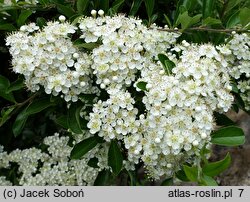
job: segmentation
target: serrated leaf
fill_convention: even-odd
[[[147,82],[141,81],[137,83],[136,86],[140,89],[144,91],[148,90],[146,88]]]
[[[194,166],[192,167],[185,165],[184,164],[183,169],[185,173],[187,178],[192,182],[197,182],[198,180],[198,168]]]
[[[21,25],[25,24],[26,21],[30,15],[32,15],[33,12],[30,10],[22,10],[17,20],[17,23],[18,27],[23,26]]]
[[[77,9],[78,13],[83,14],[84,14],[84,12],[89,4],[89,0],[77,0]]]
[[[82,132],[80,120],[80,112],[82,108],[82,106],[78,106],[77,103],[72,103],[68,111],[67,117],[67,121],[69,129],[73,132],[77,134],[81,134]]]
[[[206,164],[204,166],[202,169],[203,173],[208,176],[213,177],[218,175],[229,167],[231,163],[231,158],[228,152],[226,156],[224,159],[223,159],[219,161]]]
[[[108,165],[111,167],[114,174],[117,175],[119,174],[122,168],[123,164],[123,157],[120,149],[116,141],[112,141],[110,145],[110,147],[108,153]]]
[[[229,127],[220,128],[220,129],[216,131],[211,134],[211,142],[214,144],[226,146],[236,146],[244,144],[245,140],[245,138],[243,130],[241,128],[234,126],[227,126]]]
[[[70,157],[72,159],[79,159],[83,156],[89,151],[95,147],[99,142],[100,137],[93,136],[95,137],[92,137],[85,139],[74,146],[74,147],[71,152]]]

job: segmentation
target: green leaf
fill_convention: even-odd
[[[221,114],[217,112],[214,113],[214,114],[216,122],[217,125],[222,126],[227,126],[236,125],[236,123],[230,119],[224,114]]]
[[[15,137],[17,137],[22,131],[28,118],[28,116],[25,116],[21,111],[20,115],[19,113],[12,127],[12,130]]]
[[[49,98],[43,98],[34,101],[29,105],[22,111],[19,113],[12,127],[13,132],[15,137],[17,137],[22,131],[29,116],[40,112],[47,108],[55,105],[56,104],[55,102],[51,102]]]
[[[116,14],[118,11],[118,10],[120,7],[125,1],[126,0],[116,0],[112,5],[112,9]]]
[[[202,175],[201,179],[200,184],[204,186],[218,186],[217,182],[211,177],[206,175]]]
[[[8,31],[12,31],[16,30],[16,27],[12,24],[5,23],[7,24],[0,24],[0,30]]]
[[[228,20],[226,24],[226,28],[232,28],[237,25],[240,24],[240,19],[239,15],[240,11],[238,10],[232,15],[231,16]]]
[[[176,66],[175,63],[170,60],[169,59],[166,55],[162,54],[158,54],[158,58],[162,64],[166,73],[168,74],[166,75],[171,75],[172,73],[172,69]]]
[[[58,12],[64,15],[69,18],[74,15],[75,15],[75,11],[70,7],[64,5],[58,4],[57,3],[57,8]]]
[[[82,108],[82,106],[78,106],[77,103],[72,103],[68,111],[67,118],[68,126],[71,131],[77,134],[81,134],[82,132],[80,120],[80,112]]]
[[[92,137],[85,139],[74,146],[74,147],[71,152],[70,157],[72,159],[79,159],[83,156],[89,151],[95,147],[99,142],[100,137],[93,136],[95,137]]]
[[[202,7],[202,13],[203,19],[207,19],[205,18],[211,17],[213,16],[215,1],[213,0],[203,0]]]
[[[93,50],[93,49],[98,47],[100,44],[94,42],[86,43],[85,42],[83,39],[78,39],[74,41],[73,44],[79,48],[84,48],[88,50]]]
[[[36,20],[36,24],[41,28],[45,26],[47,22],[45,18],[41,17],[38,17]]]
[[[242,9],[241,8],[239,15],[240,21],[243,26],[244,27],[250,24],[250,9],[246,7]]]
[[[186,175],[184,171],[185,170],[179,170],[179,171],[175,173],[175,176],[182,181],[186,182],[190,181],[189,180]]]
[[[15,103],[15,99],[12,93],[10,92],[8,92],[8,87],[9,89],[10,84],[9,80],[5,77],[1,75],[0,76],[0,97],[2,97],[7,100]]]
[[[205,26],[209,26],[218,24],[222,24],[221,20],[219,19],[214,18],[210,17],[206,18],[204,21],[203,19],[202,25]]]
[[[104,11],[106,14],[109,8],[109,0],[99,0],[100,4],[100,8],[104,10]]]
[[[245,140],[245,138],[243,130],[241,128],[234,126],[227,126],[229,127],[220,128],[220,129],[216,131],[211,134],[211,142],[214,144],[226,146],[236,146],[244,144]]]
[[[120,149],[116,141],[112,141],[108,152],[108,165],[111,167],[114,174],[117,175],[119,174],[122,168],[123,164],[123,157]]]
[[[99,168],[98,163],[98,158],[94,157],[95,158],[91,158],[88,162],[88,166],[95,168]]]
[[[148,19],[151,19],[151,17],[153,13],[154,8],[155,0],[144,0],[145,4],[148,17]]]
[[[19,28],[21,25],[22,27],[23,23],[24,25],[29,16],[31,16],[33,12],[30,10],[21,10],[21,12],[17,20],[17,24]]]
[[[173,178],[168,178],[164,180],[161,184],[161,186],[172,186],[173,184]]]
[[[139,9],[143,0],[134,0],[131,7],[129,14],[129,16],[135,16]]]
[[[109,170],[103,170],[100,172],[99,173],[94,183],[94,186],[103,186],[108,185],[109,179],[111,174]]]
[[[63,115],[59,117],[55,120],[56,123],[66,129],[69,129],[68,122],[68,117],[69,116]]]
[[[9,119],[11,114],[14,110],[16,107],[14,104],[13,106],[7,107],[7,110],[6,108],[2,109],[1,113],[2,117],[0,119],[0,127]]]
[[[148,90],[146,88],[147,82],[141,81],[137,83],[136,86],[140,89],[144,91]]]
[[[83,14],[84,14],[86,9],[89,4],[89,0],[77,0],[77,9],[78,13]]]
[[[208,176],[213,177],[218,175],[229,167],[231,163],[231,158],[229,153],[227,153],[226,157],[223,159],[219,161],[206,164],[204,166],[202,169],[204,174]]]
[[[19,90],[24,88],[25,86],[23,78],[19,77],[17,80],[10,84],[10,85],[7,90],[7,94],[8,93]]]
[[[188,179],[192,182],[197,182],[198,180],[198,168],[194,166],[192,167],[185,165],[184,164],[183,168],[186,175]]]
[[[175,26],[178,26],[180,23],[181,25],[182,30],[184,30],[195,24],[199,22],[202,16],[201,14],[198,14],[193,17],[191,17],[188,15],[188,11],[186,11],[184,12],[178,16],[177,20],[176,21]]]

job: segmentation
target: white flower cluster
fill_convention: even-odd
[[[14,72],[25,75],[25,82],[27,87],[33,92],[39,90],[40,86],[44,87],[45,92],[49,94],[58,95],[60,92],[66,101],[77,101],[79,93],[94,93],[98,89],[92,87],[91,72],[90,64],[91,65],[90,56],[85,53],[81,52],[75,47],[73,45],[69,36],[70,34],[74,34],[77,28],[74,26],[66,22],[62,23],[56,22],[48,22],[47,27],[46,25],[42,31],[33,23],[21,27],[20,31],[14,33],[7,37],[6,41],[6,45],[10,46],[10,52],[12,56],[12,63]]]
[[[47,147],[47,150],[45,151],[35,148],[26,149],[22,150],[17,149],[8,154],[2,150],[0,153],[0,169],[4,168],[8,169],[10,167],[10,163],[15,163],[19,166],[18,169],[18,175],[21,179],[17,179],[20,185],[34,185],[32,186],[41,185],[39,186],[48,185],[93,185],[94,182],[99,171],[106,167],[107,167],[107,147],[103,146],[100,149],[96,148],[87,153],[82,159],[78,160],[70,160],[69,158],[72,147],[68,146],[69,137],[59,137],[58,132],[53,136],[49,136],[44,139],[44,143]],[[88,161],[94,157],[98,158],[100,163],[98,164],[99,168],[95,168],[88,166]],[[0,177],[0,185],[10,185],[11,183],[4,178],[6,177]]]
[[[250,35],[245,33],[243,34],[239,34],[233,33],[233,37],[223,49],[220,53],[224,54],[230,65],[228,67],[231,76],[236,80],[238,89],[239,89],[241,97],[243,100],[245,104],[245,109],[249,111],[250,111],[250,49],[249,51],[250,43]]]
[[[230,93],[231,88],[230,83],[230,79],[226,69],[227,63],[219,54],[213,46],[209,44],[200,45],[190,44],[184,41],[181,45],[176,46],[173,50],[179,53],[179,59],[175,58],[174,55],[169,54],[169,58],[172,58],[176,65],[173,69],[173,75],[166,75],[161,65],[149,65],[148,68],[142,70],[142,77],[140,80],[147,82],[145,94],[143,101],[146,107],[145,119],[142,123],[143,130],[142,134],[143,138],[139,141],[137,140],[136,147],[141,144],[142,150],[141,158],[149,172],[149,175],[154,178],[158,178],[164,174],[170,176],[178,169],[182,160],[186,161],[193,156],[198,155],[200,149],[210,142],[210,134],[214,127],[213,111],[226,112],[230,107],[234,98]],[[132,150],[137,156],[139,152]]]
[[[112,17],[108,16],[95,18],[89,17],[84,18],[79,21],[79,27],[82,32],[80,38],[84,39],[86,43],[100,43],[99,47],[94,48],[91,56],[93,63],[91,67],[94,73],[97,77],[96,83],[100,85],[101,88],[107,88],[111,86],[116,88],[120,88],[123,86],[129,86],[136,78],[136,72],[146,67],[144,62],[169,48],[171,44],[175,43],[176,39],[179,35],[175,33],[159,32],[156,26],[153,26],[149,29],[143,25],[141,20],[133,18],[130,18],[120,15]]]

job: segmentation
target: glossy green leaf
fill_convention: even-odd
[[[58,4],[57,3],[57,8],[58,12],[64,15],[69,18],[74,15],[75,15],[75,11],[70,7],[64,5]]]
[[[131,7],[129,14],[131,16],[135,16],[139,9],[141,5],[143,0],[134,0]]]
[[[166,73],[168,74],[166,75],[171,75],[172,73],[172,69],[176,66],[175,63],[170,60],[169,59],[166,55],[162,54],[158,54],[158,58],[162,64]]]
[[[197,182],[198,180],[198,168],[194,166],[192,167],[185,165],[184,164],[183,169],[185,173],[187,178],[192,182]]]
[[[245,140],[245,138],[243,130],[241,128],[234,126],[227,126],[229,127],[220,128],[220,129],[216,131],[211,134],[211,142],[214,144],[226,146],[236,146],[244,144]]]
[[[206,175],[202,175],[200,182],[201,185],[206,186],[218,186],[217,182],[211,177]]]
[[[122,168],[123,164],[123,158],[120,148],[117,143],[116,141],[112,141],[110,145],[110,147],[108,153],[108,165],[111,167],[114,174],[117,175],[119,174]]]
[[[84,14],[84,12],[88,6],[89,4],[89,0],[77,0],[77,9],[78,13],[83,14]]]
[[[238,10],[232,15],[231,15],[226,24],[226,28],[232,28],[237,25],[240,24],[240,19],[239,15],[240,11]]]
[[[78,106],[77,103],[72,103],[68,111],[67,118],[68,125],[69,129],[74,133],[79,134],[83,133],[82,132],[80,120],[80,112],[82,108],[82,106]]]
[[[41,99],[35,100],[22,111],[19,113],[12,127],[13,133],[16,136],[18,136],[22,131],[29,116],[40,112],[47,108],[55,105],[57,103],[51,102],[49,98],[43,98]]]
[[[47,22],[45,18],[41,17],[38,17],[36,20],[36,24],[41,28],[45,26]]]
[[[0,127],[9,119],[11,114],[14,110],[16,107],[15,105],[5,108],[3,108],[1,112],[0,123]]]
[[[204,174],[208,176],[213,177],[218,175],[222,172],[224,171],[230,166],[231,162],[231,158],[229,153],[228,153],[225,158],[219,161],[206,164],[204,166],[202,169]]]
[[[7,23],[5,24],[0,24],[0,30],[8,31],[12,31],[16,30],[16,27],[14,25]]]
[[[100,172],[99,173],[94,183],[94,186],[103,186],[108,185],[109,179],[111,174],[109,170],[103,170]]]
[[[153,13],[155,2],[155,0],[144,0],[145,4],[148,17],[150,19]]]
[[[109,0],[99,0],[100,6],[100,8],[104,10],[105,14],[108,10],[109,8]]]
[[[213,15],[214,10],[215,0],[203,0],[202,3],[202,13],[203,19],[205,19],[209,17],[212,17]]]
[[[85,139],[74,146],[71,152],[70,157],[72,159],[79,159],[92,149],[99,143],[99,139],[101,138],[95,136],[93,137],[92,137]]]
[[[56,123],[66,129],[69,129],[68,122],[68,117],[65,115],[63,115],[59,117],[55,120]]]
[[[99,168],[98,163],[98,158],[94,157],[95,158],[91,158],[88,162],[88,166],[95,168]]]
[[[137,83],[136,86],[140,89],[144,91],[148,90],[146,88],[147,82],[141,81]]]
[[[179,170],[179,171],[175,173],[175,176],[182,181],[186,182],[190,181],[189,180],[186,175],[184,171],[185,170]]]
[[[21,25],[25,24],[26,20],[30,17],[28,16],[31,16],[33,12],[30,10],[22,10],[17,20],[17,23],[18,27],[23,26]]]
[[[7,90],[7,94],[8,93],[19,90],[24,88],[25,86],[23,78],[19,77],[17,80],[10,84],[10,85]]]
[[[8,92],[8,88],[10,87],[10,84],[9,80],[5,77],[1,75],[0,76],[0,97],[2,97],[7,100],[13,102],[15,102],[15,99],[12,93],[10,92]]]
[[[182,30],[184,30],[199,22],[202,16],[201,14],[198,14],[192,17],[189,16],[188,11],[185,11],[185,12],[179,15],[175,24],[175,26],[178,26],[180,23],[181,25]]]
[[[112,5],[112,10],[116,13],[117,13],[119,9],[125,1],[126,0],[116,0]]]
[[[241,9],[239,14],[239,18],[241,23],[243,27],[249,25],[250,23],[250,8],[244,7],[246,8]]]
[[[229,118],[224,114],[221,114],[217,112],[214,113],[214,114],[216,122],[217,125],[222,126],[227,126],[236,125],[236,123]]]
[[[202,21],[202,25],[204,26],[208,26],[222,24],[222,23],[220,19],[216,19],[211,17],[209,17],[207,18]]]

